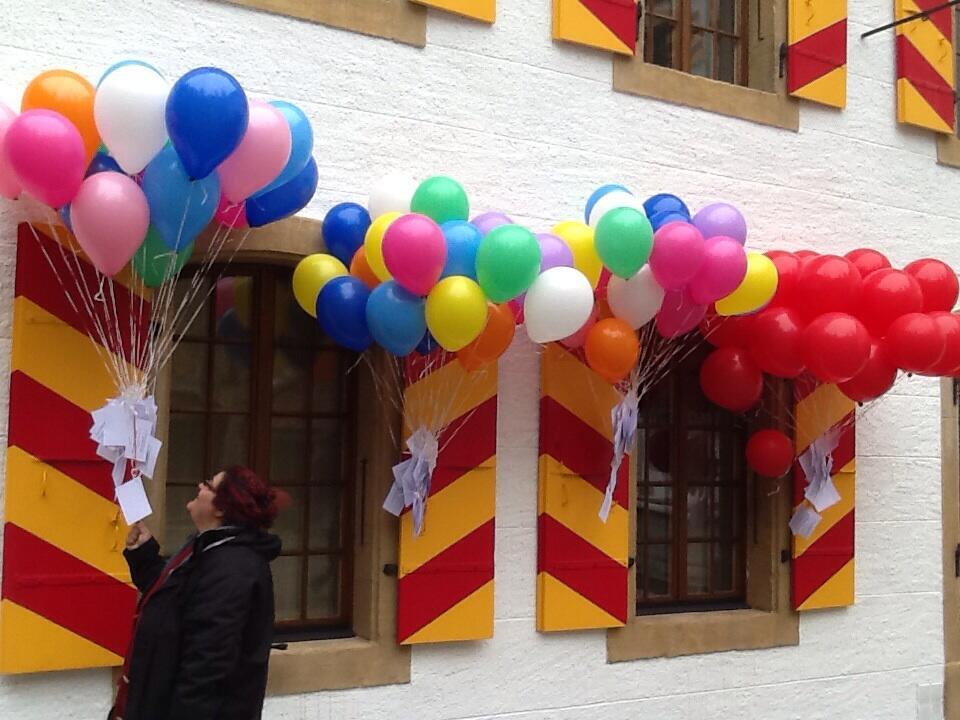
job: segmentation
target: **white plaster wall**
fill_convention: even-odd
[[[30,77],[49,67],[70,67],[95,80],[109,63],[132,56],[149,60],[173,77],[197,65],[214,64],[233,72],[251,94],[295,100],[310,115],[316,128],[320,187],[308,213],[319,218],[334,202],[362,199],[375,177],[401,168],[417,176],[446,171],[465,183],[475,210],[501,209],[538,228],[578,215],[591,188],[608,181],[624,181],[642,195],[665,190],[679,194],[695,207],[719,198],[737,203],[749,218],[751,246],[843,252],[864,244],[884,250],[897,265],[930,254],[960,266],[960,171],[937,166],[932,136],[895,125],[893,35],[860,40],[860,32],[893,18],[890,0],[850,2],[849,104],[844,113],[803,105],[799,134],[611,92],[611,60],[606,54],[552,43],[547,0],[500,0],[498,22],[491,28],[431,12],[426,50],[201,0],[0,0],[0,95],[13,104]],[[858,432],[857,603],[850,609],[803,615],[800,647],[607,665],[602,631],[541,636],[534,631],[537,402],[537,364],[534,349],[519,339],[501,362],[495,636],[490,642],[414,648],[410,685],[268,699],[265,717],[279,720],[364,718],[582,720],[735,718],[762,719],[900,720],[937,718],[942,671],[939,390],[935,381],[905,381],[863,418]],[[109,703],[109,672],[98,670],[0,679],[0,718],[103,718]],[[5,206],[0,209],[0,378],[8,375],[15,217]],[[0,440],[6,440],[6,386],[0,389]]]

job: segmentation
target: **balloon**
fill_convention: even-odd
[[[707,341],[716,347],[737,347],[746,349],[750,345],[756,315],[742,316],[722,316],[710,311],[699,325],[702,334]]]
[[[192,242],[179,252],[172,251],[166,244],[155,229],[150,227],[147,232],[144,242],[137,251],[131,261],[132,268],[148,288],[156,288],[160,286],[166,281],[177,277],[183,267],[190,258],[195,247]]]
[[[557,267],[547,270],[538,276],[528,290],[524,302],[524,316],[528,335],[533,342],[544,343],[563,339],[575,333],[588,320],[594,304],[593,290],[587,278],[577,268]]]
[[[282,112],[268,103],[254,99],[249,102],[247,127],[240,142],[233,151],[219,166],[218,171],[224,196],[232,202],[238,203],[265,188],[281,173],[289,160],[292,142],[289,126]]]
[[[848,252],[844,257],[852,262],[860,273],[862,279],[866,279],[872,272],[892,267],[890,262],[883,253],[870,249],[862,248]]]
[[[517,225],[505,225],[494,229],[483,238],[478,249],[476,266],[478,282],[490,300],[499,303],[513,299],[530,288],[538,274],[541,260],[540,249],[536,237],[527,229]]]
[[[722,315],[740,315],[758,310],[766,306],[775,295],[778,284],[777,268],[773,261],[762,253],[747,253],[747,270],[743,280],[737,288],[729,295],[717,301],[715,305],[717,314]]]
[[[691,280],[687,287],[687,291],[694,302],[701,304],[709,304],[732,293],[744,279],[747,269],[747,255],[742,245],[732,238],[718,236],[706,240],[704,244],[704,259],[697,273]]]
[[[798,313],[790,307],[768,307],[753,317],[748,347],[751,357],[761,370],[775,376],[785,378],[794,378],[800,375],[804,368],[802,354],[802,335],[803,325]]]
[[[289,182],[268,192],[249,198],[246,203],[247,219],[251,227],[259,227],[293,215],[308,205],[315,193],[318,181],[318,170],[315,162],[312,157],[301,172]]]
[[[664,193],[652,195],[643,204],[644,209],[648,217],[652,219],[654,215],[665,213],[677,214],[689,221],[691,215],[688,207],[680,198],[675,195]]]
[[[849,381],[861,371],[869,359],[871,340],[869,333],[860,321],[851,315],[842,313],[827,313],[818,317],[804,329],[801,340],[801,348],[804,365],[820,381],[826,383],[840,383]]]
[[[607,211],[597,224],[595,231],[595,243],[596,251],[604,265],[608,267],[613,274],[623,278],[629,278],[636,274],[647,261],[650,256],[653,244],[653,231],[649,221],[642,211],[629,207],[620,207]]]
[[[397,218],[385,231],[382,243],[383,258],[387,269],[399,285],[416,295],[426,296],[439,279],[446,261],[446,245],[442,230],[431,218],[417,213],[410,213]]]
[[[371,292],[359,279],[348,276],[340,276],[332,279],[326,283],[317,297],[315,314],[323,331],[338,344],[356,352],[361,352],[367,349],[373,342],[367,323],[366,309]]]
[[[458,361],[469,371],[477,370],[497,360],[509,347],[514,337],[516,325],[513,313],[510,307],[506,304],[497,305],[492,303],[488,303],[488,314],[485,327],[479,336],[472,342],[460,350],[457,354]]]
[[[151,223],[169,248],[175,251],[181,250],[194,240],[215,215],[220,200],[220,184],[217,174],[212,174],[200,180],[191,181],[174,148],[168,145],[147,165],[142,178],[142,187],[150,206]]]
[[[72,233],[73,232],[72,223],[70,217],[70,208],[69,204],[65,204],[59,209],[58,213],[64,226]]]
[[[689,217],[677,212],[663,212],[659,213],[656,213],[649,218],[653,229],[655,232],[665,225],[673,222],[690,223]]]
[[[636,275],[626,280],[616,277],[611,278],[607,291],[607,300],[614,316],[625,321],[634,329],[638,329],[654,318],[659,311],[663,302],[665,291],[655,280],[651,269],[647,266],[641,269]]]
[[[291,147],[288,160],[278,176],[262,189],[258,191],[253,195],[262,195],[285,184],[297,176],[306,166],[312,157],[314,139],[312,127],[308,118],[300,108],[288,102],[279,100],[273,100],[268,103],[275,108],[283,115],[288,127],[291,138]]]
[[[778,251],[773,251],[765,253],[773,263],[776,269],[778,277],[777,289],[769,304],[771,306],[795,307],[797,292],[797,285],[802,264],[801,260],[793,253]]]
[[[334,278],[347,275],[347,269],[339,259],[329,254],[318,253],[307,256],[300,260],[295,269],[292,278],[292,285],[294,296],[297,302],[304,311],[315,317],[318,295],[326,284]]]
[[[628,191],[622,190],[615,190],[604,195],[596,201],[589,214],[588,225],[595,229],[603,217],[610,211],[620,208],[631,208],[640,213],[645,215],[641,201]]]
[[[590,281],[592,287],[597,287],[603,266],[594,244],[594,230],[586,225],[577,221],[564,221],[554,226],[551,232],[562,239],[570,249],[574,258],[574,266],[584,274]]]
[[[614,383],[626,377],[636,365],[640,349],[636,332],[624,322],[615,318],[609,318],[597,322],[588,333],[585,345],[585,352],[588,364],[591,368],[609,382]]]
[[[524,316],[523,302],[526,297],[517,297],[505,304],[507,304],[514,316],[516,325],[522,325],[525,319]]]
[[[457,181],[445,176],[436,176],[427,179],[420,184],[413,195],[410,205],[411,212],[424,215],[434,220],[438,225],[453,220],[467,220],[469,215],[469,204],[467,196],[462,186]]]
[[[656,316],[656,328],[659,334],[668,339],[677,337],[690,331],[697,326],[706,314],[706,305],[700,304],[691,299],[689,293],[685,290],[671,290],[666,293],[660,309]]]
[[[446,261],[441,274],[441,278],[459,275],[476,280],[476,257],[483,234],[473,223],[459,220],[445,222],[441,227],[446,245]]]
[[[693,217],[692,224],[698,228],[705,239],[720,236],[732,238],[741,244],[745,244],[747,233],[746,223],[742,214],[733,206],[725,203],[714,203],[703,208]]]
[[[72,200],[79,190],[87,163],[82,138],[75,128],[65,117],[54,111],[40,109],[23,112],[10,123],[5,134],[3,150],[6,161],[25,191],[53,208],[58,208]]]
[[[105,275],[114,276],[131,260],[146,236],[150,219],[149,206],[143,192],[134,180],[120,173],[106,172],[96,174],[84,180],[79,191],[71,202],[71,223],[79,245],[96,268]]]
[[[601,273],[601,275],[596,287],[594,295],[597,300],[606,300],[610,280],[611,280],[613,276],[609,269],[604,267]]]
[[[420,342],[417,346],[416,351],[420,356],[426,356],[437,350],[440,346],[428,331],[424,335]]]
[[[9,161],[3,151],[5,138],[7,131],[17,116],[16,112],[0,101],[0,196],[10,199],[17,199],[22,189],[20,183]]]
[[[597,201],[606,195],[614,191],[630,192],[627,188],[622,185],[616,184],[605,184],[596,189],[590,196],[586,202],[584,214],[584,222],[589,223],[590,214]]]
[[[230,228],[243,228],[248,227],[245,205],[244,203],[234,204],[229,202],[226,198],[221,195],[214,217],[219,225]]]
[[[411,294],[394,281],[390,280],[382,283],[370,293],[366,314],[368,327],[373,338],[389,352],[397,356],[406,356],[416,348],[427,330],[423,298]]]
[[[950,266],[938,260],[932,259],[921,259],[907,265],[904,271],[916,278],[922,289],[924,301],[923,312],[946,311],[952,310],[957,300],[958,294],[958,282],[956,274]]]
[[[570,349],[576,349],[582,347],[585,343],[590,331],[599,319],[595,307],[587,320],[576,332],[564,338],[560,341],[564,346]]]
[[[368,208],[371,218],[376,219],[388,213],[397,213],[404,214],[411,211],[411,200],[418,187],[418,183],[408,176],[401,174],[390,174],[377,181],[371,190],[368,203]]]
[[[538,233],[536,236],[541,252],[541,261],[540,272],[556,267],[574,267],[574,258],[569,246],[560,238],[555,235],[547,233]]]
[[[923,306],[923,294],[920,285],[914,277],[903,271],[888,268],[874,271],[863,280],[859,316],[869,331],[876,337],[882,337],[892,322],[898,317],[907,313],[920,312]]]
[[[170,139],[190,179],[204,179],[230,156],[241,142],[246,131],[250,112],[248,101],[242,88],[235,78],[222,70],[211,67],[200,67],[187,72],[171,88],[165,109],[166,125]]]
[[[740,348],[725,347],[716,349],[704,360],[699,373],[700,385],[706,397],[716,405],[734,412],[742,412],[748,410],[759,402],[763,389],[763,376],[746,351]]]
[[[364,241],[364,248],[367,264],[378,279],[382,281],[391,279],[391,276],[384,262],[382,247],[385,232],[393,222],[402,215],[398,212],[389,212],[383,215],[376,217],[368,229]]]
[[[850,260],[833,255],[823,255],[811,259],[803,264],[797,285],[796,307],[805,319],[810,320],[822,314],[832,312],[853,313],[858,310],[861,295],[862,281],[859,272]]]
[[[125,60],[119,61],[109,66],[102,74],[96,86],[98,88],[109,75],[120,68],[130,65],[137,65],[152,69],[153,66],[143,61],[134,59]]]
[[[886,332],[883,341],[890,358],[895,365],[906,372],[926,373],[936,366],[943,356],[945,349],[945,339],[936,320],[928,314],[915,312],[900,316],[891,323]]]
[[[501,212],[486,212],[474,217],[471,222],[479,231],[481,236],[485,235],[491,230],[502,225],[513,224],[513,220]]]
[[[819,253],[811,250],[796,250],[793,254],[803,262],[813,258],[819,257]]]
[[[359,279],[371,290],[381,283],[380,279],[375,275],[367,262],[365,248],[361,246],[356,252],[349,266],[350,274]]]
[[[794,448],[793,443],[787,435],[778,430],[766,429],[753,433],[747,443],[746,450],[747,463],[753,471],[762,476],[773,478],[778,478],[786,474],[792,467],[794,459]]]
[[[21,104],[21,112],[40,109],[53,111],[65,117],[74,127],[81,137],[84,150],[84,164],[88,163],[96,152],[101,143],[94,117],[94,103],[96,90],[91,83],[77,73],[62,69],[45,71],[30,81],[23,94]]]
[[[674,290],[684,288],[699,270],[704,258],[704,241],[699,230],[690,224],[672,221],[655,232],[653,249],[649,261],[654,276],[659,284],[666,290]]]
[[[944,343],[944,351],[940,359],[927,372],[932,376],[951,377],[960,369],[960,316],[944,311],[937,311],[929,314],[937,324]]]
[[[94,155],[85,172],[85,177],[101,172],[124,172],[115,159],[103,152],[99,152]]]
[[[333,255],[345,263],[350,262],[359,248],[363,245],[366,233],[371,224],[371,219],[366,209],[357,203],[345,202],[336,205],[327,212],[322,225],[322,237],[327,250]]]
[[[439,281],[430,292],[426,300],[425,313],[427,327],[440,346],[450,352],[456,352],[463,349],[478,338],[484,329],[488,319],[488,311],[487,302],[479,285],[472,279],[462,276],[452,276]]]
[[[129,175],[139,173],[164,146],[168,139],[166,125],[165,110],[170,88],[168,81],[154,68],[144,63],[129,63],[114,68],[102,78],[97,88],[94,103],[94,114],[97,130],[122,170]]]
[[[849,398],[857,402],[865,402],[878,398],[889,390],[897,379],[897,367],[890,358],[882,342],[872,339],[867,362],[860,371],[850,380],[838,384],[838,388]]]

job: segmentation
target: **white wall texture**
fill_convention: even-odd
[[[172,78],[197,65],[214,64],[233,72],[251,94],[293,100],[312,117],[321,184],[307,214],[320,218],[336,201],[364,200],[370,184],[385,171],[401,169],[419,177],[446,171],[465,183],[476,211],[498,208],[539,229],[580,213],[588,192],[603,182],[623,181],[641,195],[667,190],[679,194],[695,207],[720,198],[740,205],[750,224],[749,246],[843,252],[864,245],[882,249],[897,266],[921,256],[937,256],[960,267],[960,171],[937,165],[933,136],[895,124],[893,34],[859,40],[860,32],[893,19],[890,0],[850,2],[848,107],[843,113],[803,104],[799,134],[613,92],[608,54],[550,42],[550,4],[545,0],[499,0],[498,22],[490,28],[431,11],[425,50],[203,0],[0,0],[0,89],[12,106],[31,76],[51,67],[72,68],[95,80],[110,63],[128,57],[146,58]],[[536,353],[527,342],[518,340],[501,362],[498,472],[495,637],[489,642],[414,648],[410,685],[267,699],[265,717],[277,720],[378,718],[562,720],[693,719],[697,718],[895,720],[939,718],[943,659],[942,636],[939,388],[935,381],[903,381],[863,419],[858,429],[857,600],[853,608],[803,615],[800,646],[606,665],[604,632],[540,635],[534,632],[538,399]],[[105,716],[111,693],[109,671],[95,670],[0,678],[0,718],[98,719]],[[16,212],[0,208],[0,378],[8,374]],[[6,441],[6,384],[0,390],[0,439]]]

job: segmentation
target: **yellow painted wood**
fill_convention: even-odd
[[[407,388],[404,397],[404,438],[421,426],[437,431],[464,415],[495,395],[497,391],[497,371],[494,365],[472,373],[465,370],[459,362],[453,361]]]
[[[627,46],[577,0],[553,0],[553,22],[552,27],[553,39],[572,42],[625,55],[634,55],[634,49]]]
[[[792,45],[848,17],[847,0],[790,0],[788,30],[788,43]]]
[[[934,22],[926,21],[915,21],[898,27],[899,33],[905,35],[909,40],[944,80],[951,88],[954,84],[954,58],[952,38],[946,38]],[[902,0],[904,13],[906,15],[920,12],[920,8],[910,0]]]
[[[855,472],[842,472],[834,475],[833,480],[838,492],[841,496],[841,500],[831,507],[824,510],[821,514],[822,519],[810,537],[794,536],[794,557],[797,557],[803,553],[842,519],[855,508]]]
[[[415,3],[435,8],[487,23],[494,23],[496,19],[496,0],[411,0]]]
[[[486,639],[493,637],[494,614],[493,610],[494,594],[494,581],[491,580],[459,603],[403,642],[404,645],[411,644]]]
[[[952,134],[953,130],[942,119],[927,102],[904,77],[897,80],[898,122],[912,124],[945,134]]]
[[[541,380],[543,395],[548,395],[608,440],[612,441],[613,434],[611,410],[622,398],[616,389],[588,367],[555,343],[545,346],[543,361],[545,371]]]
[[[561,631],[615,627],[622,627],[623,623],[547,573],[541,571],[538,575],[538,600],[537,629],[541,631]]]
[[[818,609],[848,606],[854,604],[855,570],[855,562],[852,558],[844,566],[805,601],[798,609],[802,611]]]
[[[855,403],[847,397],[833,384],[819,385],[816,390],[797,404],[795,416],[796,420],[796,452],[799,457],[817,437],[855,410]]]
[[[792,96],[810,100],[837,108],[844,108],[846,104],[847,67],[844,65],[809,83],[791,94]]]

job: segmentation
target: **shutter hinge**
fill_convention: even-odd
[[[636,558],[634,557],[629,557],[628,560],[628,568],[631,568],[635,566],[636,562]]]
[[[955,564],[955,577],[960,578],[960,544],[958,544],[955,550],[954,558]]]
[[[383,574],[387,576],[396,577],[398,576],[398,565],[394,563],[388,563],[383,565]]]
[[[788,54],[788,44],[785,42],[780,45],[779,54],[779,78],[782,79],[785,77]]]
[[[781,563],[785,563],[789,562],[791,558],[791,554],[789,550],[783,549],[780,554],[780,559]]]
[[[952,384],[952,395],[953,405],[956,406],[960,405],[960,380],[956,379],[953,379]]]

